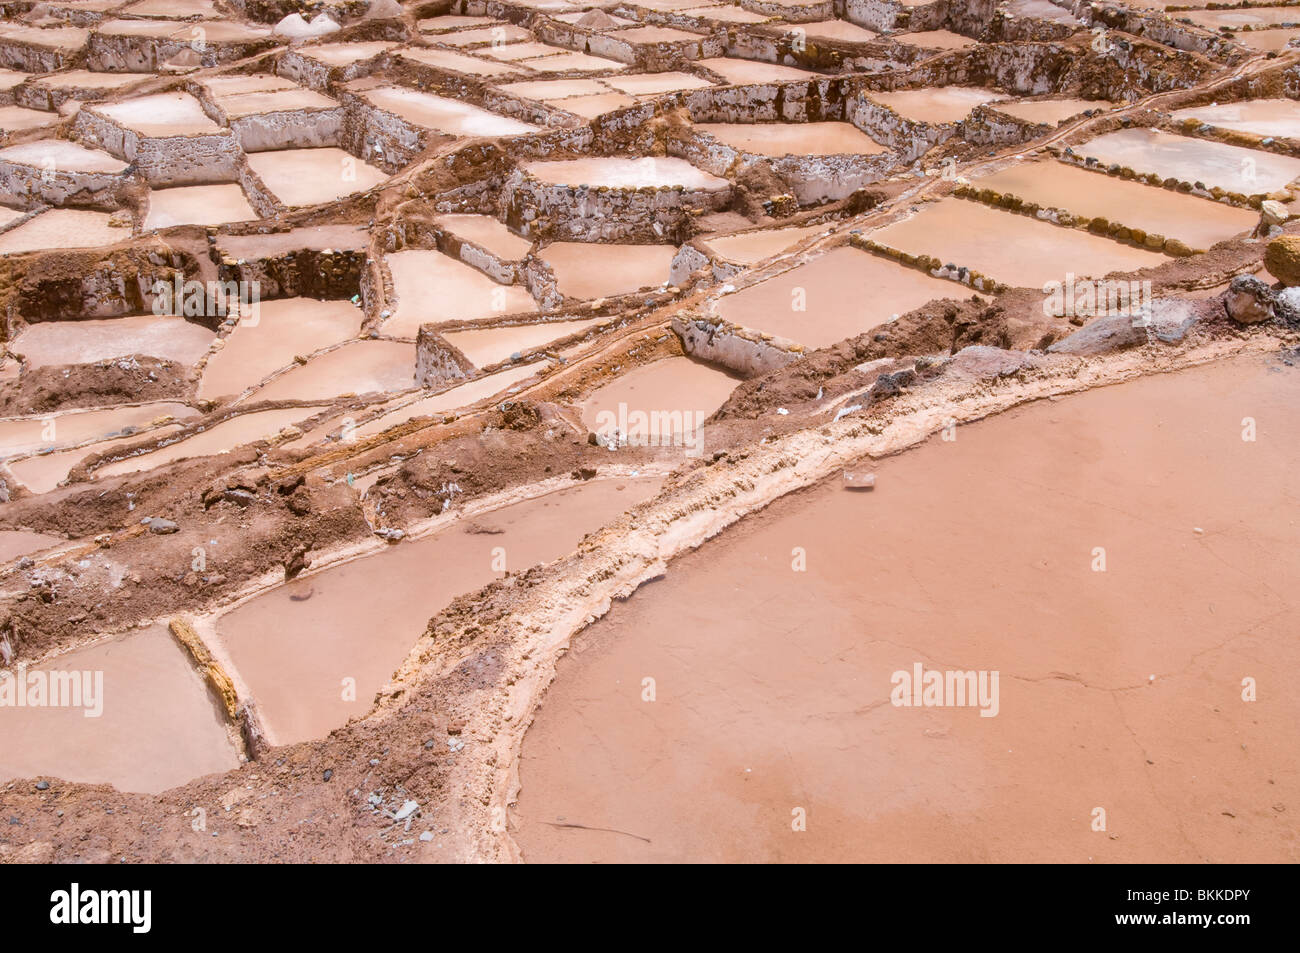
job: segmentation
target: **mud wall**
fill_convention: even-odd
[[[701,211],[720,211],[732,201],[730,188],[710,191],[675,188],[644,187],[635,189],[557,185],[541,182],[518,170],[508,177],[501,193],[506,223],[522,234],[540,239],[596,242],[651,243],[683,240],[688,235],[690,215]]]
[[[683,349],[688,355],[726,368],[747,378],[760,376],[784,366],[802,357],[803,348],[793,342],[756,332],[713,319],[712,321],[687,314],[673,317],[671,326],[681,341]]]

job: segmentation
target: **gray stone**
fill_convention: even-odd
[[[1011,376],[1028,367],[1034,366],[1042,361],[1041,356],[1036,357],[1029,352],[1008,350],[987,345],[972,345],[962,349],[947,362],[944,373],[948,375],[958,375],[971,379],[987,379]]]
[[[1279,225],[1285,223],[1289,217],[1289,211],[1283,203],[1273,200],[1264,200],[1261,205],[1261,222],[1265,225]]]
[[[1225,308],[1230,318],[1238,323],[1245,324],[1259,323],[1272,319],[1275,315],[1274,307],[1276,295],[1262,280],[1250,275],[1240,275],[1233,278],[1224,297]]]
[[[1126,315],[1115,315],[1095,319],[1076,332],[1048,347],[1050,353],[1084,356],[1095,356],[1145,344],[1149,341],[1146,329],[1139,321],[1135,326],[1135,319]]]
[[[1295,288],[1287,288],[1274,293],[1274,310],[1277,315],[1292,325],[1300,324],[1300,287]]]
[[[1200,318],[1195,303],[1181,299],[1163,298],[1151,302],[1146,318],[1148,326],[1157,339],[1165,343],[1172,344],[1180,343]]]

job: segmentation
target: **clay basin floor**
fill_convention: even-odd
[[[696,123],[694,128],[711,136],[719,141],[742,151],[771,157],[831,155],[873,155],[885,152],[886,148],[873,140],[850,123],[844,122],[810,122],[806,123]]]
[[[869,92],[867,98],[892,109],[904,118],[919,122],[937,124],[958,122],[966,118],[976,106],[986,103],[999,101],[1007,98],[1004,94],[991,90],[975,87],[950,87],[923,88],[890,92]]]
[[[1196,119],[1213,126],[1266,136],[1295,138],[1300,136],[1300,104],[1288,99],[1263,99],[1192,107],[1175,111],[1170,115],[1177,123],[1189,119]]]
[[[76,209],[49,209],[0,235],[0,256],[45,249],[91,247],[112,244],[130,239],[130,229],[110,226],[109,221],[111,216],[105,213]]]
[[[226,731],[224,715],[218,710],[203,681],[165,627],[153,626],[57,657],[46,664],[31,667],[33,672],[81,673],[84,685],[95,686],[97,672],[102,678],[102,695],[92,693],[102,705],[83,702],[80,707],[0,707],[0,782],[17,777],[55,777],[90,783],[111,783],[120,790],[157,793],[201,775],[230,770],[238,765],[237,753]]]
[[[1067,99],[1020,102],[997,103],[996,110],[1030,122],[1052,124],[1056,124],[1090,110],[1109,110],[1113,104],[1104,100]]]
[[[582,242],[554,242],[540,252],[538,256],[551,267],[556,277],[558,290],[566,296],[581,299],[592,299],[631,293],[644,288],[661,286],[667,282],[671,263],[678,249],[671,245],[606,244]]]
[[[574,334],[599,323],[598,319],[563,321],[474,329],[443,333],[443,337],[462,352],[477,367],[486,367],[507,359],[513,355],[522,353]]]
[[[1300,159],[1208,140],[1184,137],[1146,128],[1130,128],[1103,135],[1075,148],[1080,156],[1097,158],[1104,165],[1116,164],[1143,173],[1152,173],[1194,183],[1199,181],[1209,188],[1217,186],[1227,191],[1247,194],[1266,193],[1278,190],[1300,175]]]
[[[258,215],[248,202],[241,186],[233,184],[186,186],[154,190],[149,193],[149,205],[144,227],[146,231],[187,224],[216,225],[257,219]]]
[[[685,557],[577,637],[524,740],[513,835],[528,861],[1203,862],[1296,862],[1300,840],[1291,818],[1300,803],[1300,698],[1267,676],[1300,666],[1300,611],[1291,595],[1300,565],[1300,530],[1291,475],[1300,463],[1300,371],[1271,359],[1248,357],[1034,404],[957,429],[955,442],[938,440],[877,463],[877,489],[865,494],[827,483],[781,500]],[[892,706],[893,672],[927,669],[999,671],[998,714],[982,718],[977,708]],[[1242,701],[1243,678],[1258,678],[1258,701]],[[1257,421],[1258,440],[1241,439],[1246,415]],[[806,831],[791,831],[794,809],[806,811]],[[1106,810],[1106,832],[1091,829],[1096,807]],[[646,678],[654,679],[655,701],[642,701]],[[794,571],[795,547],[805,553],[806,571]]]
[[[820,348],[862,334],[933,299],[963,297],[967,290],[954,282],[933,278],[917,269],[905,267],[887,258],[849,247],[840,247],[797,267],[717,300],[716,313],[727,321],[760,332],[776,335],[812,348]]]
[[[459,320],[473,320],[537,312],[537,302],[523,285],[501,285],[472,266],[432,249],[408,248],[388,255],[385,259],[392,276],[396,306],[393,313],[382,325],[382,333],[388,337],[415,339],[422,324]]]
[[[248,164],[260,177],[268,189],[287,207],[300,207],[335,201],[348,195],[368,189],[384,181],[387,177],[382,171],[336,148],[324,147],[252,153],[248,157]]]
[[[1053,160],[1018,164],[973,182],[974,186],[1013,194],[1044,207],[1065,209],[1073,214],[1091,218],[1100,216],[1129,227],[1180,239],[1193,248],[1206,249],[1215,243],[1252,230],[1258,222],[1258,213],[1155,187],[1103,175]]]
[[[115,318],[44,322],[29,325],[9,345],[14,353],[23,355],[33,367],[73,364],[88,364],[137,354],[175,361],[182,364],[194,364],[206,353],[215,336],[213,332],[198,324],[176,316],[148,314]]]
[[[729,181],[698,169],[684,160],[675,157],[655,158],[586,157],[577,159],[529,162],[523,165],[523,170],[529,175],[547,184],[617,189],[635,189],[643,187],[675,187],[713,191],[730,189]]]
[[[725,402],[741,380],[708,364],[685,357],[670,357],[636,367],[599,388],[589,395],[580,408],[583,421],[593,432],[608,436],[615,430],[630,440],[683,448],[685,452],[703,456],[705,449],[700,442],[699,425]]]
[[[924,207],[911,217],[869,233],[871,239],[906,252],[933,255],[945,263],[968,267],[1013,287],[1041,287],[1049,281],[1064,281],[1067,273],[1099,279],[1112,272],[1124,272],[1156,266],[1169,260],[1165,255],[1121,243],[1078,230],[1068,229],[1025,216],[990,208],[972,201],[949,197]]]
[[[347,300],[316,300],[304,298],[291,298],[259,302],[257,320],[249,318],[240,322],[226,339],[224,347],[208,359],[198,390],[198,397],[205,398],[236,395],[257,384],[277,370],[293,364],[296,356],[307,355],[317,349],[340,343],[358,334],[363,316],[360,309]]]
[[[472,592],[504,574],[495,567],[517,572],[568,553],[587,534],[658,491],[658,479],[597,480],[454,523],[436,534],[293,581],[234,609],[219,621],[218,634],[255,699],[267,727],[277,743],[289,743],[320,736],[369,710],[377,690],[386,682],[422,634],[429,619],[462,593]],[[344,679],[355,679],[355,696],[346,698],[341,688]]]

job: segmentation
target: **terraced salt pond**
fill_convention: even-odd
[[[588,79],[573,79],[569,80],[530,80],[497,85],[499,90],[527,100],[559,102],[566,98],[600,95],[612,92],[611,88],[600,80]]]
[[[719,75],[729,84],[737,85],[782,82],[808,81],[818,78],[818,74],[805,70],[779,64],[726,57],[700,59],[698,65]]]
[[[1062,99],[999,103],[996,108],[1000,112],[1028,121],[1037,123],[1056,124],[1091,110],[1106,110],[1114,106],[1108,100]]]
[[[286,400],[309,401],[325,400],[346,394],[390,393],[414,387],[415,350],[414,344],[380,340],[363,340],[350,342],[314,357],[304,364],[276,377],[247,397],[246,401],[269,401]]]
[[[296,110],[320,110],[338,108],[338,102],[312,90],[299,88],[252,91],[213,97],[228,120],[255,115]]]
[[[1216,242],[1253,230],[1258,221],[1258,214],[1252,211],[1097,173],[1053,160],[1015,164],[1004,170],[973,181],[975,186],[1013,194],[1044,207],[1064,209],[1073,214],[1091,218],[1100,216],[1129,227],[1180,239],[1195,249],[1207,249]]]
[[[130,227],[116,227],[109,224],[110,215],[100,212],[72,209],[49,209],[0,235],[0,255],[16,254],[43,249],[95,247],[114,244],[131,238]]]
[[[592,188],[634,189],[644,187],[674,187],[705,190],[722,190],[731,188],[728,180],[704,172],[684,160],[673,157],[646,157],[633,159],[610,157],[591,157],[578,159],[528,162],[522,168],[531,176],[545,183],[575,186],[585,185]]]
[[[629,441],[666,440],[671,447],[677,442],[699,453],[699,446],[685,444],[685,440],[694,441],[698,425],[726,401],[740,380],[709,365],[684,357],[670,357],[637,367],[593,391],[581,405],[582,420],[591,431],[609,437],[616,428]],[[655,419],[663,425],[656,428]]]
[[[254,220],[259,217],[248,201],[240,185],[228,184],[189,186],[152,190],[149,194],[148,212],[144,224],[145,231],[190,224],[215,225]]]
[[[363,315],[359,308],[346,300],[320,301],[303,298],[259,302],[257,321],[245,319],[225,338],[223,347],[208,359],[198,390],[199,398],[236,395],[260,382],[273,372],[294,363],[295,357],[354,338],[359,332]]]
[[[833,19],[824,21],[800,23],[797,28],[802,30],[807,37],[815,39],[841,40],[852,42],[869,42],[878,38],[879,34],[873,31],[846,20]]]
[[[358,439],[378,433],[416,417],[437,415],[466,407],[503,392],[537,373],[538,366],[533,364],[514,367],[475,379],[435,395],[414,401],[357,427],[355,433]]]
[[[946,30],[939,29],[894,35],[894,39],[900,42],[926,49],[939,50],[947,50],[962,49],[976,45],[977,41],[969,37]]]
[[[140,429],[161,418],[187,419],[196,415],[195,410],[182,403],[165,401],[100,409],[69,411],[53,414],[0,419],[0,459],[57,448],[73,446],[89,441],[102,440],[127,431]]]
[[[525,42],[499,44],[476,51],[476,55],[488,56],[493,59],[505,61],[517,61],[542,56],[558,55],[569,52],[563,48],[552,46],[538,42],[531,41]]]
[[[576,52],[567,52],[557,55],[548,55],[514,61],[519,65],[533,71],[542,73],[597,72],[616,71],[628,69],[628,65],[618,61]]]
[[[455,522],[433,535],[294,580],[232,610],[216,623],[219,639],[257,703],[260,714],[274,742],[284,744],[318,737],[371,709],[375,695],[423,634],[427,621],[459,594],[471,592],[502,576],[496,565],[515,573],[570,552],[585,535],[656,492],[661,481],[653,478],[596,480]],[[345,680],[352,680],[355,694],[345,698]]]
[[[1081,156],[1097,158],[1103,165],[1113,164],[1188,182],[1201,182],[1211,188],[1217,186],[1229,191],[1247,194],[1266,193],[1280,189],[1300,175],[1300,159],[1208,140],[1188,138],[1148,128],[1130,128],[1103,135],[1075,149]]]
[[[441,414],[462,409],[494,396],[516,392],[521,382],[535,375],[543,365],[534,363],[516,365],[468,380],[428,397],[406,394],[392,400],[377,409],[392,408],[348,430],[357,439],[373,435],[418,417],[437,417]],[[342,416],[324,420],[301,438],[287,445],[292,448],[308,447],[326,438],[337,439],[342,435]]]
[[[340,149],[331,147],[304,149],[288,149],[248,154],[248,163],[274,195],[286,206],[299,207],[330,202],[373,187],[387,179],[386,173]]]
[[[1204,10],[1192,10],[1179,13],[1179,17],[1187,17],[1197,24],[1215,31],[1221,27],[1262,26],[1300,23],[1300,13],[1288,5],[1279,5],[1240,9]]]
[[[523,285],[502,285],[471,266],[434,250],[406,249],[386,256],[385,261],[392,276],[396,305],[392,314],[381,326],[385,336],[415,339],[421,324],[498,317],[509,314],[533,313],[538,310],[537,302]]]
[[[186,365],[194,364],[206,353],[215,335],[213,331],[180,317],[149,315],[116,318],[45,322],[29,325],[10,343],[10,351],[23,356],[31,367],[90,363],[138,355],[160,358]]]
[[[490,21],[481,28],[457,31],[444,34],[439,38],[438,42],[457,47],[478,45],[490,43],[511,43],[531,38],[531,32],[512,24],[492,25]]]
[[[43,170],[50,170],[118,174],[127,169],[127,163],[101,150],[91,149],[66,140],[52,139],[43,139],[0,149],[0,160],[28,165]]]
[[[239,756],[226,730],[225,720],[188,658],[163,625],[135,631],[62,655],[26,673],[29,678],[37,672],[84,673],[81,683],[92,688],[92,703],[74,707],[0,707],[0,782],[19,777],[54,777],[94,784],[111,784],[124,791],[157,793],[203,775],[236,768]],[[98,707],[101,713],[93,718],[85,715]],[[102,697],[93,689],[102,684]]]
[[[60,119],[56,114],[9,105],[11,106],[0,106],[0,131],[9,132],[16,132],[39,128],[53,124]]]
[[[952,282],[936,279],[916,269],[907,268],[881,256],[842,246],[785,272],[718,299],[714,308],[719,317],[734,324],[794,341],[811,348],[825,347],[868,331],[933,299],[966,297],[966,289]]]
[[[907,253],[932,255],[945,262],[971,268],[1013,287],[1040,287],[1050,281],[1064,281],[1067,272],[1082,277],[1101,278],[1112,272],[1122,272],[1160,265],[1170,259],[1161,254],[1074,229],[1060,227],[1037,219],[993,209],[975,202],[954,198],[946,198],[926,207],[911,217],[871,232],[869,238]]]
[[[103,466],[94,471],[97,478],[150,470],[179,459],[224,453],[239,446],[274,435],[283,429],[313,415],[313,409],[299,407],[242,414],[216,424],[199,433],[149,453],[133,456]]]
[[[503,116],[458,100],[445,98],[405,88],[391,86],[367,90],[361,95],[369,102],[419,126],[436,130],[454,136],[488,136],[493,137],[524,134],[539,131],[540,127]]]
[[[576,637],[524,740],[511,832],[527,861],[1205,862],[1288,861],[1295,847],[1275,817],[1300,791],[1300,699],[1288,691],[1248,705],[1241,700],[1243,676],[1295,668],[1300,611],[1288,596],[1300,540],[1290,476],[1300,464],[1300,371],[1269,359],[1248,357],[1029,405],[958,429],[955,442],[938,440],[876,463],[877,488],[867,495],[843,490],[836,480],[778,501],[669,565],[668,571]],[[997,717],[981,717],[976,707],[898,707],[890,703],[894,674],[926,669],[1000,672]],[[1093,831],[1091,811],[1106,806],[1109,835]],[[1260,423],[1257,442],[1241,440],[1246,414]],[[1105,548],[1106,572],[1094,571],[1097,547]],[[801,808],[807,829],[791,829]]]
[[[840,122],[810,122],[806,123],[697,123],[694,127],[726,144],[750,153],[778,158],[789,155],[875,155],[887,151],[886,147],[873,140],[850,123]]]
[[[1234,34],[1234,39],[1249,49],[1265,52],[1281,52],[1288,48],[1290,40],[1300,35],[1300,29],[1269,29],[1244,32]]]
[[[690,7],[681,11],[685,15],[696,17],[703,17],[725,23],[749,24],[764,22],[772,18],[737,7],[705,4]]]
[[[678,70],[659,73],[615,75],[594,79],[531,80],[499,85],[499,89],[521,98],[544,102],[582,114],[591,111],[589,107],[598,102],[605,104],[632,105],[640,98],[656,97],[666,93],[705,88],[714,85],[707,80]]]
[[[123,127],[146,137],[158,137],[208,135],[221,132],[223,128],[207,116],[198,100],[184,91],[148,95],[109,104],[96,104],[88,108],[115,121]]]
[[[9,461],[6,466],[20,484],[35,494],[43,494],[53,490],[68,477],[73,469],[94,454],[115,452],[146,440],[155,442],[175,435],[181,428],[179,424],[168,424],[149,429],[147,433],[130,434],[83,445],[70,449],[39,454]]]
[[[1216,127],[1241,131],[1268,137],[1300,137],[1300,103],[1289,99],[1263,99],[1192,107],[1173,112],[1171,116],[1176,121],[1195,119]]]
[[[755,264],[788,249],[814,234],[826,230],[827,226],[790,227],[779,229],[766,229],[730,235],[705,236],[697,241],[705,244],[724,260],[740,264]]]
[[[621,93],[611,92],[589,96],[572,97],[556,100],[547,100],[546,102],[585,118],[595,118],[609,112],[637,104],[636,99]]]
[[[1071,14],[1069,10],[1049,0],[1009,0],[1004,7],[1006,12],[1017,17],[1033,17],[1051,22],[1064,23],[1072,25],[1081,25],[1081,21]]]
[[[425,64],[432,67],[484,78],[512,75],[522,72],[511,64],[497,63],[449,50],[411,47],[403,50],[401,54],[402,58]]]
[[[443,338],[459,349],[476,367],[486,367],[504,360],[517,353],[523,353],[597,325],[600,319],[585,320],[563,321],[443,332]]]
[[[466,214],[446,214],[438,217],[435,222],[460,239],[474,243],[502,260],[517,261],[525,257],[533,245],[531,241],[515,234],[499,220],[486,215]]]
[[[566,296],[581,299],[593,299],[631,293],[644,288],[661,286],[668,281],[670,263],[678,250],[672,245],[643,245],[572,242],[556,242],[546,246],[538,256],[551,266],[556,276],[558,290]]]
[[[667,93],[706,88],[714,85],[707,80],[688,73],[672,71],[658,73],[621,75],[602,78],[600,82],[614,90],[638,97],[658,96]]]
[[[65,542],[62,538],[36,532],[17,530],[0,530],[0,562],[6,562],[48,549]]]
[[[950,86],[946,87],[932,87],[886,92],[871,91],[867,95],[869,99],[890,108],[903,117],[918,122],[934,124],[954,123],[965,119],[976,106],[1006,99],[1005,94],[977,87]]]
[[[383,41],[364,41],[362,42],[346,42],[326,43],[309,46],[302,51],[313,60],[332,67],[342,67],[373,58],[394,48],[395,43]]]

